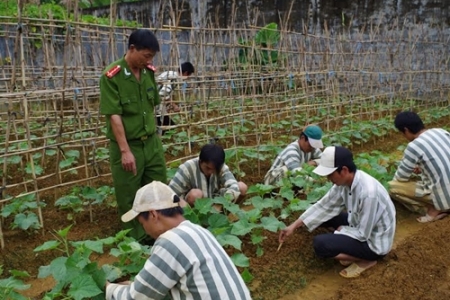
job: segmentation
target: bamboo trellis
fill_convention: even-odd
[[[251,26],[230,28],[185,28],[170,26],[154,29],[162,48],[155,62],[159,72],[177,69],[181,62],[189,60],[196,66],[196,75],[185,82],[173,83],[178,86],[175,97],[182,110],[173,117],[178,119],[178,124],[165,129],[174,129],[172,136],[164,137],[164,144],[168,152],[172,149],[183,149],[178,155],[168,155],[168,164],[192,157],[198,149],[192,143],[203,144],[219,136],[228,149],[275,144],[280,133],[271,125],[282,120],[288,121],[291,125],[287,130],[289,134],[297,134],[299,129],[295,124],[306,125],[319,109],[360,107],[357,113],[343,110],[339,115],[327,114],[320,122],[325,131],[332,129],[332,124],[347,119],[372,119],[379,115],[393,113],[396,108],[393,103],[413,99],[417,109],[449,105],[450,78],[449,47],[450,32],[442,28],[430,28],[417,24],[407,24],[399,20],[389,31],[378,23],[358,32],[331,33],[325,30],[320,36],[294,32],[281,28],[279,42],[274,49],[262,48],[252,40],[261,28]],[[104,136],[105,118],[99,114],[98,100],[99,96],[98,81],[104,67],[125,53],[129,34],[133,28],[96,25],[50,19],[27,19],[19,17],[19,21],[0,16],[0,64],[0,157],[2,165],[2,191],[0,203],[7,203],[19,195],[36,194],[36,201],[56,199],[59,188],[82,184],[91,185],[99,178],[110,180],[108,158],[99,158],[97,152],[107,149],[108,141]],[[278,51],[277,64],[265,65],[238,62],[239,52],[245,49],[256,56],[261,50]],[[67,150],[77,149],[81,155],[70,168],[60,168],[60,162],[66,159]],[[250,124],[251,130],[244,131],[245,124]],[[4,247],[3,235],[0,230],[1,246]],[[45,224],[39,208],[40,223]],[[56,150],[50,157],[47,150]],[[245,47],[240,40],[249,41]],[[305,119],[297,119],[303,114]]]

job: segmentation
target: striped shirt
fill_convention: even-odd
[[[176,227],[163,233],[155,242],[150,256],[142,269],[130,285],[109,284],[106,290],[106,299],[116,300],[135,299],[164,299],[168,294],[173,299],[211,299],[215,300],[222,299],[251,299],[250,293],[238,271],[227,254],[211,233],[207,230],[186,220],[182,222]]]
[[[169,184],[172,189],[178,196],[183,197],[192,189],[200,189],[203,193],[204,197],[212,198],[219,195],[232,194],[234,201],[239,197],[240,192],[238,183],[226,164],[224,164],[219,174],[212,174],[208,179],[201,171],[198,157],[185,162],[181,165],[179,167],[175,175]]]
[[[357,170],[354,177],[351,187],[333,185],[326,195],[302,214],[300,218],[310,231],[312,231],[323,223],[340,214],[343,210],[347,210],[349,226],[343,226],[340,231],[335,231],[335,234],[343,234],[362,242],[367,242],[370,249],[378,255],[384,255],[388,253],[392,247],[396,225],[395,217],[396,213],[395,208],[386,189],[377,180],[361,170]]]
[[[425,195],[430,194],[436,209],[441,210],[446,210],[450,209],[450,133],[445,130],[438,128],[426,130],[415,139],[409,143],[404,152],[404,156],[393,178],[399,181],[408,181],[413,173],[414,167],[419,167],[421,171],[419,175],[421,179],[416,183],[416,196],[421,197]]]
[[[322,153],[320,149],[314,149],[314,151],[309,153],[302,152],[298,140],[291,143],[277,156],[268,173],[278,168],[285,166],[291,171],[300,168],[303,164],[315,159],[319,159]]]

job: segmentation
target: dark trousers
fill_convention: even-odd
[[[128,142],[129,147],[135,158],[136,162],[137,173],[136,177],[132,172],[125,171],[122,166],[122,155],[117,142],[110,141],[110,159],[111,171],[114,185],[119,217],[132,208],[136,193],[139,188],[155,180],[165,183],[167,180],[164,152],[160,138],[155,133],[143,141],[137,140]],[[140,224],[136,217],[134,220],[126,223],[122,223],[123,229],[132,229],[128,234],[137,240],[139,240],[147,236],[141,224]]]
[[[372,261],[378,260],[384,257],[384,255],[378,255],[370,249],[367,242],[362,242],[346,235],[340,234],[328,233],[326,234],[321,234],[314,237],[313,245],[316,255],[323,258],[330,258],[335,257],[339,254],[345,254],[365,260]],[[341,213],[341,214],[322,224],[321,227],[331,227],[336,230],[339,226],[348,226],[348,213]]]
[[[176,125],[176,123],[168,116],[166,115],[162,117],[161,116],[157,116],[157,125],[160,126],[169,126]],[[166,130],[161,130],[161,134],[163,135],[164,134]]]

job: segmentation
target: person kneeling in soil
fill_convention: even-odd
[[[379,181],[357,168],[354,163],[352,154],[347,148],[337,146],[335,147],[327,147],[322,154],[318,166],[313,172],[321,176],[325,176],[334,184],[325,196],[307,210],[294,222],[279,233],[279,240],[280,244],[298,228],[304,225],[311,231],[320,226],[334,229],[333,233],[322,234],[314,237],[313,245],[316,255],[323,258],[334,258],[347,268],[341,271],[340,275],[347,278],[357,277],[367,269],[373,266],[391,250],[393,242],[396,225],[395,217],[396,211],[387,191]]]
[[[281,179],[286,176],[288,171],[298,171],[302,169],[302,165],[306,163],[313,166],[317,166],[317,162],[322,152],[319,148],[323,148],[322,137],[322,131],[320,127],[316,125],[309,125],[304,128],[299,137],[298,140],[288,145],[277,157],[269,170],[265,176],[264,180],[264,184],[269,185],[274,185]]]
[[[128,281],[117,284],[106,282],[106,300],[137,299],[166,299],[170,294],[170,299],[251,299],[250,293],[236,267],[228,255],[212,234],[208,230],[185,219],[183,215],[183,210],[180,206],[180,198],[166,185],[158,181],[154,181],[138,190],[131,210],[122,215],[122,222],[128,222],[136,218],[142,226],[147,234],[156,240],[151,253],[142,270],[138,273],[133,282]]]
[[[392,181],[389,182],[391,198],[402,204],[410,210],[414,212],[424,213],[425,215],[417,218],[417,221],[423,223],[435,221],[446,217],[450,212],[450,132],[440,128],[426,129],[421,119],[416,113],[406,111],[399,113],[396,117],[394,122],[395,126],[405,137],[409,142],[404,152],[404,156],[400,163]],[[418,176],[419,180],[411,180],[414,173]]]
[[[225,153],[222,147],[214,144],[208,144],[202,147],[199,157],[187,161],[180,165],[175,175],[169,184],[176,194],[192,206],[194,205],[196,199],[203,198],[212,198],[216,196],[224,196],[228,195],[232,198],[233,202],[238,202],[246,193],[248,188],[246,184],[242,182],[238,182],[225,163]]]

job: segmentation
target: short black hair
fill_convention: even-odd
[[[350,173],[356,173],[354,172],[358,169],[357,168],[354,162],[349,162],[342,166],[340,166],[335,170],[339,173],[341,172],[343,167],[346,166]]]
[[[405,111],[397,114],[394,123],[395,126],[400,132],[405,133],[405,128],[407,128],[411,133],[415,134],[424,129],[425,129],[423,122],[416,112],[409,111]]]
[[[189,62],[185,62],[183,63],[182,63],[180,68],[181,70],[181,74],[185,73],[186,72],[187,72],[189,76],[190,75],[194,73],[195,71],[195,69],[193,65],[191,65],[193,64]]]
[[[177,215],[183,215],[184,213],[184,211],[182,207],[181,206],[177,206],[175,207],[165,209],[157,210],[156,209],[157,212],[166,217],[173,217]],[[146,220],[148,220],[149,216],[149,211],[147,211],[139,213],[138,217],[140,216],[144,218]]]
[[[201,149],[199,157],[200,162],[213,163],[216,169],[217,174],[218,173],[220,172],[225,161],[225,154],[224,149],[220,146],[216,144],[208,144],[204,146]]]
[[[160,49],[159,43],[156,37],[150,30],[146,29],[138,29],[131,33],[128,43],[128,48],[130,48],[132,44],[133,45],[135,46],[136,50],[141,50],[146,49],[158,52]]]
[[[303,131],[302,131],[299,136],[299,139],[301,139],[301,137],[304,137],[305,141],[308,141],[308,137],[306,134],[305,135]]]
[[[357,169],[353,159],[353,155],[351,151],[348,149],[344,147],[340,146],[335,146],[335,156],[334,160],[335,166],[336,167],[338,168],[336,170],[339,174],[343,168],[343,167],[347,167],[350,173],[354,173]]]

